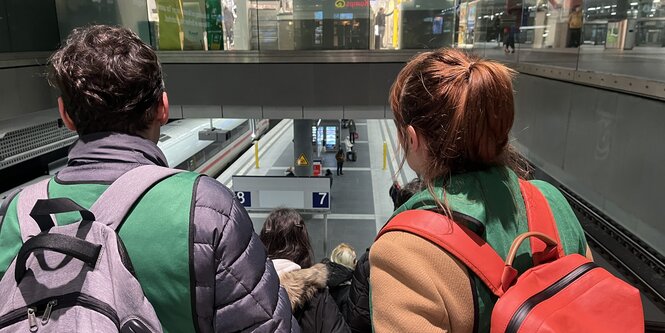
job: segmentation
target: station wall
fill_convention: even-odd
[[[665,254],[665,228],[662,224],[662,191],[665,186],[665,176],[661,170],[665,162],[665,133],[663,126],[665,122],[664,102],[657,100],[528,75],[520,74],[515,83],[517,111],[513,134],[517,141],[517,145],[528,159],[610,217],[621,224],[660,253]]]

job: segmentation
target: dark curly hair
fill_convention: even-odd
[[[272,259],[287,259],[301,266],[301,268],[308,268],[312,265],[313,259],[313,252],[306,227],[303,218],[298,212],[293,209],[287,208],[277,208],[270,213],[265,222],[260,234],[260,238],[267,249],[268,257]]]
[[[75,125],[80,135],[98,132],[111,131],[136,135],[147,128],[156,115],[156,106],[160,102],[164,89],[161,66],[155,53],[149,46],[142,42],[136,34],[126,28],[102,25],[94,25],[73,30],[62,47],[50,57],[50,69],[48,76],[50,84],[59,89],[65,108]]]

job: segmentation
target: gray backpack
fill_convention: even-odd
[[[128,172],[114,182],[98,199],[89,211],[67,198],[48,199],[47,191],[49,179],[27,187],[19,193],[17,209],[23,244],[18,254],[0,282],[0,333],[17,332],[149,332],[162,332],[160,323],[152,306],[145,297],[139,282],[135,278],[130,260],[116,230],[136,201],[154,184],[179,171],[156,166],[142,166]],[[82,215],[79,222],[56,227],[50,214],[78,211]]]

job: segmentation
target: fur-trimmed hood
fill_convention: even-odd
[[[319,263],[307,269],[294,270],[280,275],[280,283],[287,292],[291,303],[292,311],[302,306],[312,299],[319,290],[326,287],[328,276],[328,270],[325,264]]]

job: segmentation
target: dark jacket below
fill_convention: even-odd
[[[370,316],[369,295],[369,278],[370,274],[369,253],[369,248],[358,260],[352,278],[349,293],[348,308],[344,314],[351,331],[355,333],[372,333],[372,328]]]
[[[354,270],[343,265],[330,261],[327,257],[321,262],[326,264],[329,274],[327,284],[330,294],[333,298],[338,306],[342,315],[348,311],[349,295],[351,284],[351,280]]]
[[[301,327],[303,333],[346,333],[351,332],[343,316],[334,300],[326,287],[328,276],[328,272],[327,267],[323,264],[316,264],[310,268],[297,270],[280,275],[280,280],[282,285],[286,290],[289,296],[293,310],[294,315]]]

